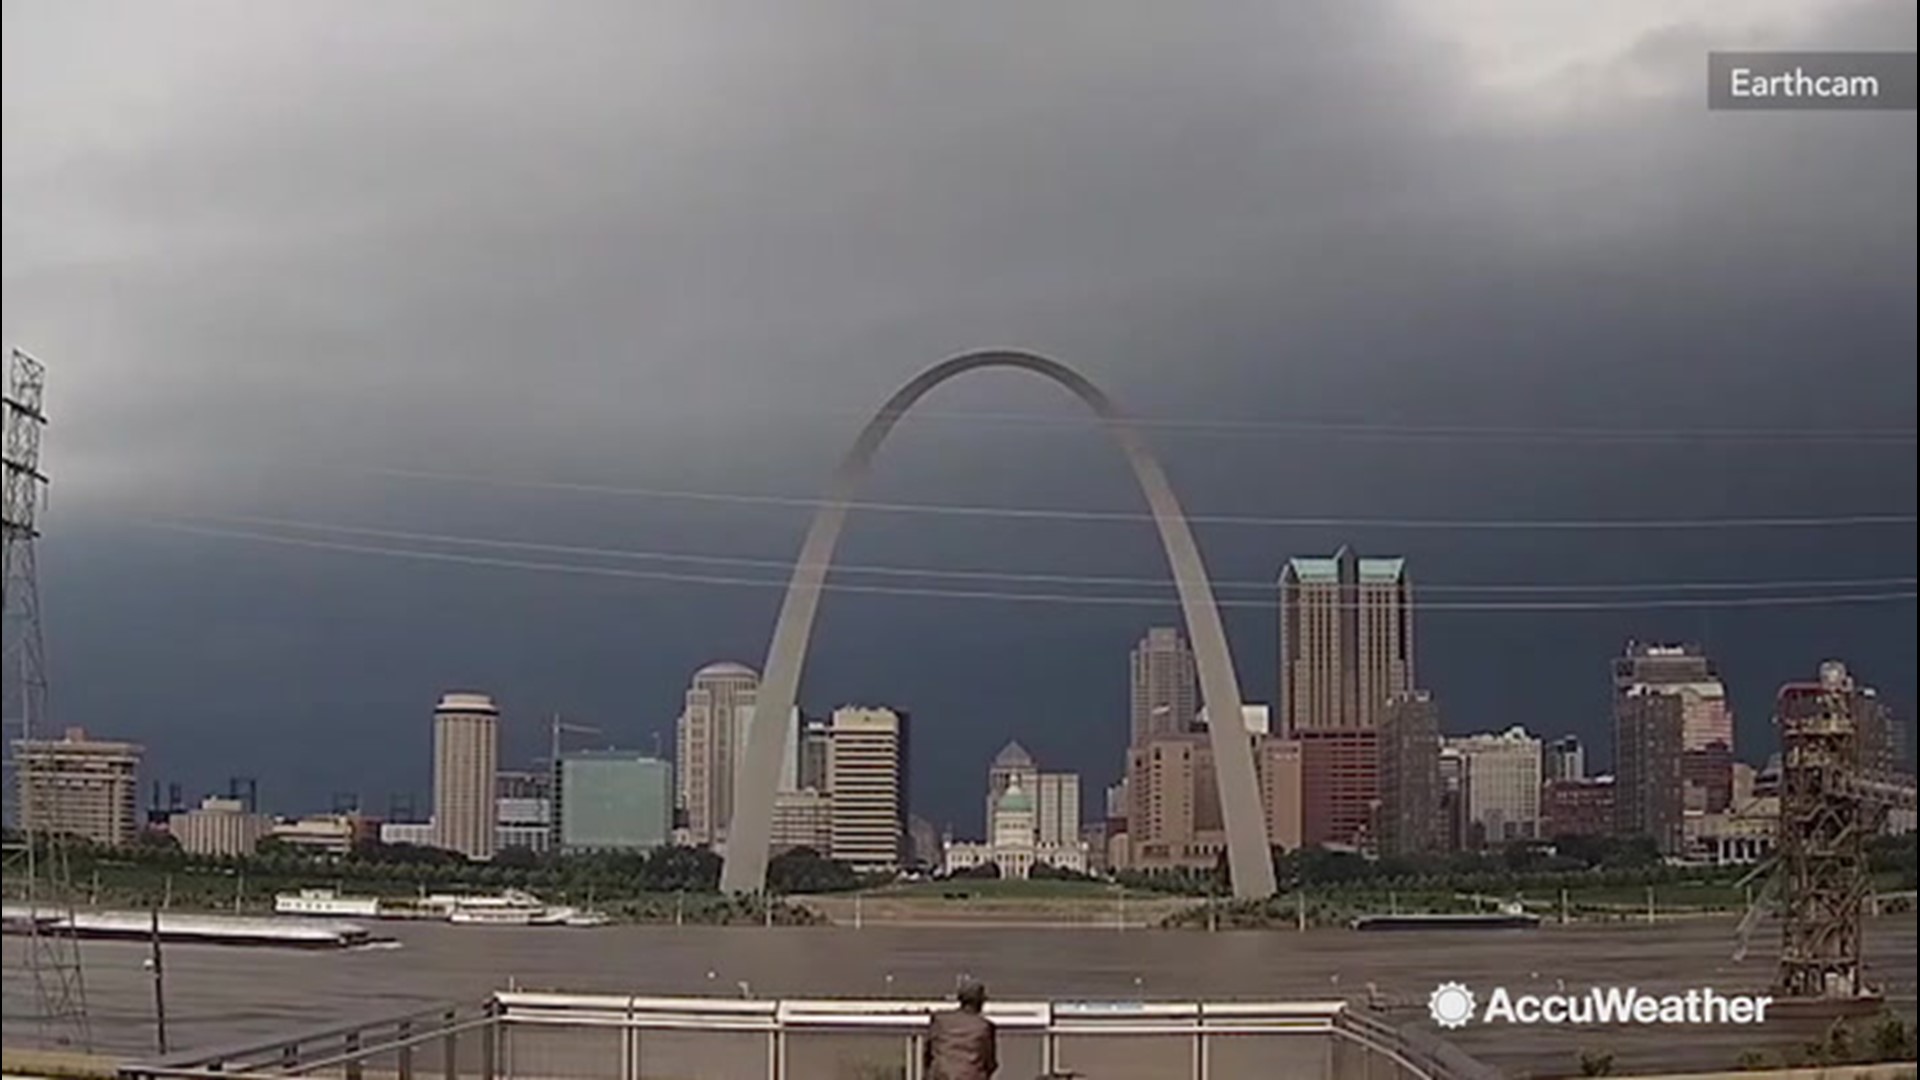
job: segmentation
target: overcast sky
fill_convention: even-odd
[[[323,534],[387,554],[156,529],[155,522],[291,536],[235,517],[776,562],[797,552],[807,508],[642,495],[640,491],[815,496],[866,413],[921,367],[974,347],[1030,347],[1074,365],[1145,417],[1211,421],[1150,430],[1194,514],[1396,520],[1401,524],[1200,526],[1249,700],[1274,696],[1272,579],[1283,557],[1337,547],[1408,556],[1422,594],[1418,670],[1456,732],[1511,725],[1607,741],[1607,659],[1627,639],[1704,638],[1734,687],[1744,756],[1765,757],[1773,688],[1837,655],[1912,715],[1916,642],[1912,599],[1825,606],[1614,610],[1445,610],[1447,602],[1902,593],[1912,585],[1794,588],[1765,584],[1915,576],[1916,139],[1913,113],[1707,113],[1703,87],[1710,48],[1915,48],[1913,2],[1535,3],[1482,0],[1178,5],[42,3],[4,5],[4,336],[49,364],[47,469],[54,481],[41,557],[54,719],[148,744],[152,779],[181,781],[190,798],[248,774],[282,810],[427,791],[430,708],[443,689],[490,690],[507,708],[509,762],[539,754],[541,717],[558,709],[627,746],[668,734],[689,674],[710,659],[762,663],[779,590],[404,559],[393,548],[778,582],[781,571]],[[810,709],[885,700],[913,711],[921,811],[972,830],[988,756],[1010,736],[1099,789],[1121,769],[1128,647],[1172,608],[841,593],[828,597],[802,697]],[[882,453],[874,500],[1132,511],[1142,506],[1118,455],[1071,398],[1027,375],[988,372],[937,392]],[[871,512],[856,515],[841,553],[847,563],[1137,578],[1165,573],[1149,524]],[[1910,520],[1807,528],[1504,530],[1432,526],[1431,520],[1855,517]],[[1448,585],[1759,583],[1722,592],[1484,593]],[[853,583],[1058,592],[1082,587],[845,574]]]

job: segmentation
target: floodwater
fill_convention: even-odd
[[[780,929],[617,926],[591,929],[452,926],[434,923],[382,923],[402,944],[397,948],[330,953],[169,945],[164,956],[166,1006],[173,1049],[221,1045],[452,1001],[477,1002],[499,988],[768,997],[944,997],[963,973],[984,981],[1001,1000],[1372,999],[1396,1021],[1436,1032],[1426,1013],[1427,994],[1441,981],[1459,981],[1485,994],[1498,985],[1515,994],[1622,984],[1661,994],[1708,986],[1725,993],[1763,990],[1771,977],[1777,928],[1762,925],[1747,960],[1733,962],[1733,922],[1721,918],[1653,924],[1547,926],[1534,931],[1358,933],[1344,930],[1223,932],[1081,929],[871,927]],[[1517,1074],[1576,1075],[1583,1050],[1613,1054],[1615,1073],[1731,1067],[1746,1049],[1781,1047],[1811,1037],[1807,1021],[1752,1027],[1468,1027],[1444,1036],[1480,1060]],[[86,989],[96,1044],[104,1051],[136,1055],[153,1051],[153,985],[144,944],[90,943],[83,946]],[[1912,1022],[1917,935],[1911,915],[1872,920],[1866,937],[1871,979],[1888,988],[1890,1005]],[[36,1004],[17,937],[6,940],[5,1015],[9,1042],[24,1042]]]

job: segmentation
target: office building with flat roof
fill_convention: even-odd
[[[674,785],[670,763],[636,751],[602,750],[563,753],[559,773],[561,790],[559,836],[563,851],[649,851],[672,842]]]
[[[907,716],[889,707],[846,707],[836,709],[831,717],[828,750],[829,798],[831,810],[830,856],[859,870],[893,870],[901,866],[907,813],[906,754],[908,743]]]

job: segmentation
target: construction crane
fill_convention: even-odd
[[[560,846],[563,796],[562,744],[564,734],[570,733],[585,734],[601,734],[600,728],[565,722],[560,713],[556,712],[551,716],[548,765],[550,770],[549,803],[549,834],[550,844],[555,850]]]

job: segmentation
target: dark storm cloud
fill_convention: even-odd
[[[1710,47],[1913,48],[1911,3],[1496,5],[1462,2],[1172,8],[1004,7],[593,5],[218,6],[7,5],[5,34],[5,333],[53,362],[53,464],[69,547],[48,554],[67,613],[53,622],[63,662],[125,674],[69,699],[95,726],[126,728],[148,699],[190,730],[248,733],[205,772],[253,767],[324,724],[420,736],[421,701],[455,681],[494,686],[513,704],[622,714],[657,730],[691,667],[718,654],[759,661],[772,595],[574,582],[226,546],[129,530],[125,517],[159,508],[223,509],[751,556],[793,551],[796,516],[399,483],[350,471],[391,464],[670,486],[811,492],[867,409],[920,366],[971,346],[1031,345],[1079,364],[1144,413],[1444,424],[1755,427],[1913,426],[1915,143],[1910,116],[1707,114],[1701,84]],[[1160,440],[1189,506],[1250,512],[1523,516],[1912,510],[1912,465],[1876,451],[1363,445],[1168,436]],[[808,698],[892,697],[918,705],[963,755],[1011,732],[1067,754],[1083,731],[1114,741],[1119,662],[1147,615],[834,601]],[[1912,571],[1912,531],[1891,536],[1680,541],[1491,543],[1477,537],[1317,532],[1202,537],[1223,577],[1264,578],[1281,555],[1354,541],[1408,552],[1434,578],[1814,577]],[[882,491],[956,500],[1130,506],[1125,472],[1091,436],[910,420],[877,477]],[[1577,619],[1455,634],[1435,619],[1426,670],[1474,728],[1509,720],[1598,730],[1556,691],[1626,634],[1694,633],[1699,625]],[[1160,558],[1147,531],[1088,547],[1087,534],[870,517],[849,538],[850,558],[1150,572]],[[1911,609],[1849,637],[1849,615],[1770,626],[1744,690],[1753,724],[1769,684],[1825,648],[1913,649]],[[990,376],[942,391],[929,407],[1066,408],[1042,389]],[[1513,686],[1475,657],[1481,642],[1532,644],[1563,630],[1533,681]],[[1249,697],[1271,695],[1269,619],[1242,616],[1234,627]],[[414,784],[419,762],[371,763],[374,787]],[[1035,668],[1044,640],[1088,642]],[[971,772],[935,795],[970,806]],[[1003,669],[992,688],[941,671]],[[1911,699],[1910,662],[1880,679]],[[309,798],[342,780],[285,779]],[[1111,772],[1111,746],[1075,765]]]

